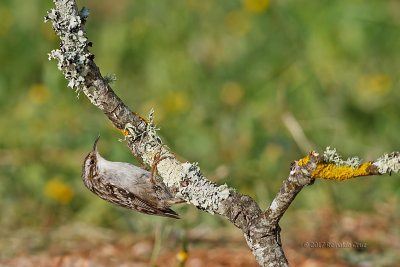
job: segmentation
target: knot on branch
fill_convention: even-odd
[[[298,161],[291,165],[291,171],[286,184],[286,187],[289,187],[287,191],[291,191],[290,187],[310,185],[314,183],[314,178],[313,180],[312,174],[314,170],[317,166],[317,162],[324,158],[314,151],[311,151],[307,156]]]
[[[249,196],[245,195],[241,195],[234,192],[229,198],[225,201],[223,206],[228,208],[224,211],[228,216],[229,220],[237,227],[243,230],[243,232],[248,233],[250,229],[250,225],[253,225],[253,222],[263,213],[255,201]]]

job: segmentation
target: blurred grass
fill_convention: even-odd
[[[93,43],[92,51],[103,74],[116,73],[118,81],[112,87],[130,108],[145,117],[154,106],[156,122],[164,141],[173,151],[190,161],[197,161],[210,179],[237,188],[239,192],[252,195],[265,209],[288,174],[290,163],[304,155],[283,123],[281,115],[289,111],[298,121],[309,140],[319,152],[330,145],[346,156],[358,155],[366,160],[374,159],[384,152],[399,150],[399,79],[400,3],[396,1],[275,1],[258,0],[228,1],[198,0],[161,2],[116,0],[79,1],[80,8],[84,4],[92,11],[87,24],[88,37]],[[117,142],[122,136],[83,95],[79,98],[67,85],[55,62],[47,61],[47,53],[59,46],[50,24],[43,24],[43,17],[52,6],[52,1],[37,1],[8,0],[0,4],[0,152],[0,228],[13,230],[23,227],[50,227],[68,222],[77,221],[97,226],[144,232],[154,230],[156,224],[167,219],[150,217],[116,207],[96,197],[83,187],[80,176],[82,160],[89,151],[96,136],[101,133],[100,151],[110,160],[134,162],[134,158],[123,143]],[[336,211],[353,210],[371,211],[374,204],[398,196],[400,192],[399,178],[386,176],[363,178],[341,183],[318,181],[299,195],[291,209],[316,209],[333,205]],[[200,225],[210,227],[231,227],[221,218],[200,212],[192,207],[177,207],[183,219],[175,224],[185,229]]]

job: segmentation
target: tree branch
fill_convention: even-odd
[[[330,179],[363,175],[381,174],[391,171],[398,171],[399,167],[398,161],[399,153],[388,155],[377,161],[368,165],[350,166],[350,172],[345,173],[343,167],[348,165],[338,163],[328,158],[329,153],[323,156],[319,156],[316,152],[312,152],[299,161],[292,164],[290,174],[283,184],[279,192],[267,210],[263,212],[252,198],[246,195],[240,195],[226,185],[218,185],[206,179],[201,172],[197,164],[186,162],[182,163],[176,159],[172,152],[165,148],[153,125],[153,115],[151,111],[148,120],[131,111],[114,92],[94,62],[94,55],[88,51],[88,43],[84,25],[89,14],[88,10],[84,7],[79,13],[74,0],[54,0],[56,8],[49,11],[44,21],[51,20],[55,31],[61,40],[60,49],[54,50],[49,54],[49,59],[58,59],[58,68],[62,71],[69,82],[68,86],[79,92],[83,92],[95,106],[99,108],[108,118],[123,134],[129,148],[134,155],[142,158],[144,163],[151,165],[157,152],[161,152],[161,157],[166,157],[158,165],[158,170],[164,181],[172,193],[202,210],[212,214],[218,214],[226,218],[243,231],[247,243],[261,266],[289,266],[280,243],[280,229],[278,224],[280,219],[291,203],[304,186],[312,184],[317,177]]]

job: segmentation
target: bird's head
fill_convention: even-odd
[[[95,142],[93,146],[93,150],[88,154],[84,160],[82,167],[82,178],[86,186],[90,189],[91,187],[91,183],[92,179],[98,175],[98,160],[101,156],[99,154],[97,150],[97,144],[100,137],[100,135],[96,138]]]

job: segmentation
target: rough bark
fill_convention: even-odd
[[[114,92],[108,83],[108,79],[102,76],[99,69],[94,62],[94,56],[88,50],[89,43],[86,37],[84,25],[89,14],[88,10],[84,8],[79,12],[74,0],[54,0],[56,8],[49,11],[44,21],[51,20],[55,31],[61,37],[60,49],[54,50],[49,54],[49,59],[58,59],[58,68],[62,71],[69,82],[68,86],[84,93],[94,105],[102,111],[108,118],[123,134],[129,148],[134,155],[142,158],[144,163],[151,165],[156,153],[160,152],[165,159],[158,163],[158,171],[171,192],[206,212],[223,216],[242,230],[248,245],[261,266],[289,266],[288,262],[284,254],[280,240],[280,232],[279,221],[296,196],[304,186],[312,184],[315,178],[341,179],[322,177],[330,171],[323,172],[325,167],[340,166],[340,164],[330,159],[327,155],[321,156],[315,152],[311,152],[303,159],[292,164],[291,171],[274,200],[266,211],[262,211],[257,204],[250,196],[238,194],[226,185],[218,185],[206,179],[196,164],[186,162],[182,163],[175,158],[172,152],[164,146],[152,123],[152,114],[146,119],[131,111]],[[346,179],[363,175],[379,174],[399,170],[399,154],[384,155],[379,164],[370,162],[368,171],[364,168],[360,171],[347,174]],[[321,166],[318,173],[321,177],[317,177],[313,174]],[[357,170],[360,166],[351,165],[350,168]],[[339,176],[343,177],[339,169]]]

